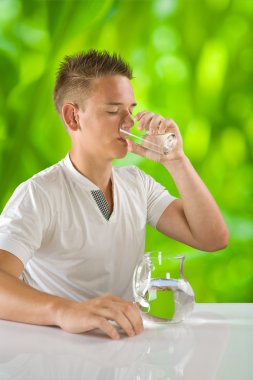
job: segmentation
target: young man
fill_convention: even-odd
[[[224,248],[228,241],[228,231],[217,205],[183,152],[181,135],[174,121],[148,111],[139,112],[135,117],[141,129],[145,129],[152,133],[174,132],[177,137],[177,146],[168,156],[161,156],[122,138],[119,132],[120,128],[130,129],[133,124],[132,113],[136,104],[131,83],[132,76],[131,69],[119,56],[92,50],[72,57],[66,57],[59,70],[54,92],[55,106],[68,132],[72,142],[71,150],[64,160],[32,177],[18,187],[4,209],[0,221],[0,318],[9,320],[42,325],[56,325],[69,332],[77,333],[99,328],[114,339],[120,338],[117,330],[109,321],[114,321],[130,336],[140,333],[143,329],[142,320],[137,306],[131,302],[131,282],[134,268],[144,251],[145,243],[145,227],[147,222],[167,236],[202,250],[212,251]],[[162,186],[136,167],[112,168],[113,158],[123,158],[129,151],[163,164],[173,178],[180,193],[180,199],[175,199]]]

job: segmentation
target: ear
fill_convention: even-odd
[[[62,117],[64,122],[68,129],[72,130],[70,131],[75,131],[79,129],[80,129],[79,120],[77,112],[78,106],[72,103],[65,103],[62,108]]]

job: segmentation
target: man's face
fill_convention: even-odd
[[[115,158],[121,158],[125,156],[127,152],[127,144],[125,140],[120,137],[119,130],[122,127],[126,129],[131,127],[133,123],[131,116],[134,106],[136,105],[132,87],[129,79],[123,76],[117,75],[100,78],[94,80],[94,89],[92,93],[78,112],[80,128],[72,143],[78,144],[82,151],[89,152],[107,160],[111,160]]]

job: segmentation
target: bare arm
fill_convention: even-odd
[[[206,251],[213,251],[225,248],[228,242],[229,235],[227,227],[216,203],[208,190],[192,166],[190,162],[185,156],[180,160],[165,162],[164,165],[170,173],[174,180],[181,197],[182,198],[171,203],[160,218],[157,225],[157,229],[161,232],[177,240],[199,249]]]
[[[229,235],[227,227],[216,203],[210,193],[186,156],[183,151],[183,147],[182,138],[178,127],[173,120],[164,118],[161,116],[145,111],[137,114],[135,118],[139,123],[139,129],[148,130],[151,135],[160,134],[171,132],[175,134],[177,138],[177,144],[174,150],[167,155],[162,155],[144,148],[135,144],[131,141],[128,141],[129,150],[144,157],[161,163],[171,175],[176,185],[182,199],[173,201],[162,214],[157,224],[157,229],[166,235],[196,248],[207,251],[212,251],[224,248],[228,243]]]
[[[52,325],[61,327],[64,330],[73,333],[79,333],[91,330],[98,327],[113,339],[118,339],[119,335],[117,331],[107,320],[113,320],[130,336],[140,333],[143,329],[142,320],[137,306],[126,300],[110,295],[99,297],[83,302],[77,302],[44,293],[33,288],[18,279],[23,270],[23,265],[19,259],[9,252],[0,249],[0,319],[4,319],[19,322],[41,325]]]

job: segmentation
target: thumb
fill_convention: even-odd
[[[159,161],[160,159],[160,155],[147,149],[140,145],[133,142],[132,140],[128,139],[127,138],[128,150],[129,151],[142,157],[150,159],[154,161]]]
[[[146,156],[146,149],[138,144],[137,144],[133,141],[129,139],[125,140],[127,141],[128,147],[128,151],[129,151],[136,154],[140,155],[144,157]]]
[[[134,148],[134,144],[135,145],[133,141],[127,138],[126,140],[128,147],[128,151],[133,152]]]

